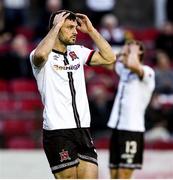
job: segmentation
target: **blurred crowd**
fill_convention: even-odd
[[[142,40],[145,44],[146,52],[144,59],[144,63],[149,65],[154,68],[156,75],[156,87],[150,104],[146,112],[146,137],[147,141],[159,139],[166,140],[173,138],[173,11],[172,13],[173,4],[171,0],[166,0],[165,10],[166,18],[162,26],[158,28],[154,24],[140,29],[140,24],[132,26],[128,26],[120,22],[121,17],[118,17],[115,10],[120,0],[84,0],[79,3],[77,0],[69,1],[71,0],[0,0],[0,59],[1,63],[0,70],[0,142],[0,148],[8,148],[16,146],[20,142],[27,142],[23,139],[22,132],[30,143],[28,148],[35,147],[40,147],[41,142],[40,138],[42,121],[41,110],[42,106],[40,101],[40,97],[34,85],[35,81],[33,77],[29,59],[29,53],[46,34],[48,30],[48,23],[50,14],[54,11],[62,9],[66,9],[87,14],[96,28],[111,45],[115,52],[118,52],[122,46],[127,40],[134,39]],[[92,120],[91,127],[92,133],[96,138],[106,134],[107,130],[106,124],[108,120],[115,95],[117,90],[118,78],[115,73],[100,67],[85,67],[86,82]],[[86,47],[93,48],[94,44],[88,36],[79,32],[78,35],[77,43],[85,45]],[[24,120],[32,123],[22,124]],[[22,113],[26,110],[25,114]]]

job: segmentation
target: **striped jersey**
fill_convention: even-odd
[[[31,64],[34,76],[35,76],[44,107],[43,114],[43,129],[50,130],[60,129],[83,128],[90,126],[90,114],[87,96],[86,91],[85,79],[84,74],[84,64],[88,64],[94,52],[94,51],[87,48],[83,46],[77,45],[71,45],[67,47],[67,53],[62,53],[58,51],[54,50],[51,51],[46,62],[43,67],[39,68],[35,66],[32,62],[32,57],[34,50],[31,52],[30,57]]]
[[[145,111],[150,101],[155,85],[155,74],[153,70],[149,66],[143,65],[144,74],[143,79],[140,79],[138,75],[132,72],[128,69],[120,62],[117,61],[115,68],[116,68],[116,71],[120,78],[120,80],[117,93],[113,106],[109,121],[108,122],[108,127],[113,128],[119,129],[120,130],[135,131],[144,132],[145,130],[145,123],[144,119]]]

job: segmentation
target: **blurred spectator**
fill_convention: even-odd
[[[102,67],[85,67],[85,74],[86,78],[87,88],[89,99],[89,100],[92,99],[94,91],[93,90],[93,85],[94,87],[96,83],[97,84],[104,86],[104,89],[105,87],[107,93],[107,97],[109,100],[113,100],[116,90],[118,82],[118,76],[113,72]]]
[[[85,67],[85,74],[87,86],[87,90],[89,101],[91,116],[91,126],[92,134],[96,137],[94,138],[98,138],[105,134],[107,128],[106,124],[108,120],[112,106],[117,86],[118,80],[118,79],[115,73],[102,67]]]
[[[166,53],[162,51],[158,51],[156,55],[155,77],[156,81],[156,86],[151,103],[149,112],[151,113],[149,115],[152,122],[152,127],[155,127],[155,123],[156,125],[159,121],[162,124],[163,121],[166,121],[167,126],[164,126],[171,132],[173,132],[173,120],[172,122],[173,114],[173,72],[171,66],[170,58],[169,57]]]
[[[91,115],[91,131],[92,133],[95,137],[101,135],[102,132],[107,129],[106,123],[107,123],[110,113],[110,112],[112,105],[112,101],[110,101],[108,93],[106,87],[102,84],[95,84],[97,85],[92,85],[90,91],[90,98],[89,102]]]
[[[87,7],[86,13],[91,19],[92,17],[92,21],[94,25],[95,26],[97,27],[100,23],[100,21],[103,15],[105,15],[105,14],[113,12],[114,6],[115,8],[116,0],[86,0],[86,9]]]
[[[63,0],[46,0],[45,3],[45,7],[46,8],[42,9],[42,12],[38,21],[35,29],[36,33],[35,39],[39,41],[41,39],[47,34],[48,30],[48,28],[49,18],[52,13],[52,12],[57,11],[63,8],[62,1]]]
[[[119,26],[119,23],[117,17],[113,14],[107,14],[103,16],[101,20],[101,25],[99,29],[100,32],[105,39],[115,48],[121,48],[122,45],[124,45],[126,39],[125,34],[125,33],[124,29]]]
[[[166,12],[167,20],[172,22],[173,24],[173,1],[171,0],[166,0]]]
[[[9,39],[10,41],[11,35],[11,34],[7,32],[6,33],[5,27],[5,23],[4,10],[4,6],[3,1],[0,1],[0,45],[6,43]]]
[[[5,23],[6,29],[9,32],[15,33],[15,31],[16,27],[26,25],[28,22],[28,9],[30,4],[30,0],[4,0],[4,11],[5,19],[6,25]]]
[[[145,139],[147,142],[151,142],[159,140],[160,141],[166,141],[170,140],[171,136],[168,130],[167,129],[167,122],[164,120],[157,122],[154,126],[154,127],[150,129],[150,130],[145,133]]]
[[[157,36],[155,42],[156,51],[157,50],[162,50],[166,52],[169,56],[171,59],[172,61],[173,57],[173,24],[170,22],[166,22],[163,26],[160,32]]]
[[[155,91],[156,93],[173,94],[173,71],[171,65],[171,61],[168,55],[164,52],[161,51],[157,53],[156,60],[157,61],[156,64],[155,70],[156,86]]]
[[[11,49],[3,55],[1,55],[2,64],[1,69],[1,78],[8,79],[18,78],[23,77],[29,78],[33,77],[32,75],[32,71],[29,60],[29,56],[28,43],[27,39],[24,35],[20,35],[20,34],[15,36],[11,43]]]
[[[100,33],[101,33],[106,40],[110,43],[112,47],[115,51],[115,53],[119,53],[119,52],[121,48],[127,40],[132,40],[134,37],[133,32],[122,27],[120,24],[118,19],[114,14],[110,13],[103,16],[101,20],[101,26],[99,28]]]
[[[0,1],[0,32],[2,32],[4,30],[5,26],[4,13],[4,8],[3,3],[4,2]]]

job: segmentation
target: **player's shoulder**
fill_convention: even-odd
[[[35,49],[34,49],[30,51],[30,55],[33,55],[35,51]]]
[[[30,53],[29,55],[31,63],[32,63],[32,60],[34,55],[35,49],[33,49]]]
[[[152,67],[151,67],[147,65],[143,65],[143,67],[144,71],[151,72],[149,73],[155,74],[155,72]]]

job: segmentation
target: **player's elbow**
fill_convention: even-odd
[[[33,61],[34,65],[39,66],[42,64],[43,64],[43,63],[47,57],[47,54],[43,51],[36,50],[34,54],[34,56]]]
[[[107,60],[108,64],[114,64],[116,60],[116,56],[113,52],[112,54],[108,54],[110,55],[107,57],[108,62]]]
[[[35,59],[45,59],[47,57],[47,53],[43,51],[41,51],[36,49],[34,55]]]

